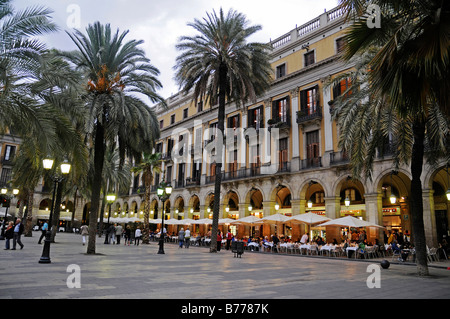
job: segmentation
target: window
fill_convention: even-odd
[[[183,110],[183,119],[186,119],[188,116],[188,108],[187,108]]]
[[[161,153],[162,151],[162,143],[157,143],[155,149],[155,153]]]
[[[288,159],[288,138],[283,138],[279,140],[279,170],[281,171],[285,171],[287,167]]]
[[[336,42],[336,53],[340,53],[344,47],[345,43],[344,38],[337,38],[335,44]]]
[[[335,99],[339,96],[343,94],[351,85],[351,80],[347,78],[348,79],[343,79],[337,84],[333,87],[333,99]],[[346,93],[345,97],[349,97],[350,94],[351,96],[351,91],[350,91]]]
[[[312,88],[304,90],[303,89],[300,93],[301,110],[304,111],[305,115],[309,115],[314,114],[318,111],[319,97],[318,89],[318,85],[317,85]]]
[[[237,150],[233,150],[235,151],[229,153],[229,165],[228,170],[230,174],[230,177],[236,177],[237,173]]]
[[[309,52],[304,54],[304,65],[305,67],[315,63],[315,51],[311,51]]]
[[[215,123],[210,124],[209,129],[209,134],[208,139],[211,141],[215,139],[217,132],[217,127],[218,123],[217,122]]]
[[[7,161],[12,161],[14,159],[15,151],[16,147],[11,145],[6,145],[5,149],[4,160]]]
[[[201,175],[201,165],[202,165],[201,161],[197,161],[199,162],[195,162],[192,166],[192,179],[195,180],[199,180]]]
[[[203,110],[203,102],[201,101],[197,103],[197,112],[202,112]]]
[[[166,178],[165,182],[170,183],[170,182],[172,179],[172,166],[168,166],[166,172]]]
[[[289,123],[289,96],[284,98],[273,102],[272,109],[272,119],[276,122],[280,122]]]
[[[0,185],[7,185],[7,183],[11,180],[12,174],[12,169],[10,168],[2,168],[2,170],[0,180]]]
[[[260,106],[253,109],[250,109],[248,112],[248,127],[252,127],[258,130],[264,126],[263,123],[263,108],[264,107]]]
[[[251,176],[255,176],[260,174],[260,168],[261,164],[260,159],[260,149],[259,145],[255,145],[257,146],[253,146],[250,148],[251,168]]]
[[[307,159],[311,159],[318,158],[319,156],[319,130],[315,130],[317,131],[307,132],[306,135]]]
[[[170,120],[170,124],[174,124],[175,122],[175,114],[172,114]]]
[[[282,77],[286,75],[286,64],[282,64],[282,65],[276,67],[276,77],[277,79]]]
[[[227,120],[227,127],[229,128],[233,128],[234,130],[234,135],[238,134],[236,129],[240,127],[240,116],[238,113],[237,115],[229,117]]]
[[[160,120],[159,125],[160,125],[160,129],[162,129],[164,126],[164,121],[162,120]]]

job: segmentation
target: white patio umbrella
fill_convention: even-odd
[[[383,228],[385,227],[372,223],[368,222],[352,216],[347,216],[340,218],[332,220],[331,220],[320,225],[321,226],[333,226],[352,227],[358,228],[361,227],[372,227]]]
[[[162,222],[161,218],[156,218],[158,219],[149,219],[149,223],[152,224],[160,224]]]
[[[260,222],[264,223],[279,224],[284,223],[288,221],[290,217],[280,213],[278,213],[264,217],[260,219]]]
[[[196,222],[197,221],[189,218],[185,218],[187,219],[183,219],[179,221],[180,223],[180,225],[186,225],[195,224]]]
[[[195,224],[212,224],[212,219],[207,218],[203,218],[203,219],[196,220],[192,223]]]
[[[235,221],[236,221],[235,219],[227,218],[222,218],[224,219],[219,219],[218,224],[230,224],[234,222]]]
[[[236,224],[249,225],[253,225],[259,222],[260,222],[261,218],[258,218],[252,215],[245,217],[233,221],[231,224]]]
[[[321,223],[326,222],[331,220],[332,219],[310,212],[302,214],[296,215],[288,218],[287,223],[295,224],[299,224],[303,223],[308,225]]]

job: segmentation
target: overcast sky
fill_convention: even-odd
[[[31,6],[44,6],[53,10],[52,16],[54,21],[60,28],[59,32],[46,36],[44,40],[48,47],[69,50],[76,49],[65,31],[73,31],[74,26],[84,32],[87,25],[97,21],[105,24],[109,22],[114,30],[130,31],[125,40],[144,40],[142,47],[153,65],[159,69],[163,89],[157,92],[166,99],[180,90],[173,79],[174,75],[173,68],[178,53],[174,47],[181,35],[193,34],[193,28],[186,26],[196,18],[200,19],[206,16],[206,12],[218,11],[222,7],[225,13],[231,8],[245,14],[251,25],[262,25],[262,30],[256,33],[250,40],[267,43],[271,39],[275,39],[321,14],[326,10],[328,11],[337,6],[338,0],[189,0],[62,0],[13,0],[12,4],[16,10]]]

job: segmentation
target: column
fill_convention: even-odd
[[[292,132],[291,130],[292,152],[291,167],[291,171],[298,171],[300,162],[299,159],[299,130],[298,125],[296,121],[297,117],[298,105],[298,101],[299,87],[297,87],[289,92],[292,98],[291,109],[291,124]]]
[[[331,89],[328,87],[323,87],[323,109],[324,129],[324,133],[325,139],[324,143],[325,147],[325,153],[322,157],[322,164],[327,167],[329,164],[330,155],[329,154],[333,152],[333,142],[332,125],[332,121],[330,112],[330,108],[328,103],[331,99]]]
[[[365,194],[364,196],[365,200],[366,212],[365,220],[369,222],[377,224],[383,226],[382,199],[382,195],[378,193],[373,193],[371,194]],[[371,227],[367,229],[367,236],[369,242],[374,242],[376,238],[381,242],[385,241],[384,240],[384,235],[383,237],[384,229]]]
[[[324,198],[325,202],[326,213],[326,217],[333,219],[339,218],[340,216],[340,197],[338,196],[333,196],[331,197],[326,197]],[[331,241],[335,238],[339,243],[340,241],[340,227],[333,226],[330,226],[326,227],[326,232],[327,242]]]

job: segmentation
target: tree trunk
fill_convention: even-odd
[[[413,125],[414,142],[412,151],[411,164],[411,173],[412,177],[411,186],[411,208],[412,228],[414,239],[414,244],[416,252],[417,271],[419,276],[426,276],[430,273],[428,271],[427,258],[426,241],[423,218],[423,206],[421,177],[423,166],[424,149],[425,125],[421,119],[416,119]]]
[[[218,135],[215,140],[216,144],[215,152],[216,156],[215,179],[214,196],[213,217],[211,233],[211,241],[210,252],[213,253],[217,252],[217,246],[218,224],[220,210],[221,196],[221,179],[222,157],[223,135],[224,131],[225,109],[225,98],[227,74],[227,70],[226,66],[222,63],[219,68],[219,96],[218,119],[218,127],[217,125]]]
[[[95,138],[94,143],[94,175],[92,188],[91,203],[91,210],[89,220],[89,237],[87,249],[87,254],[95,254],[96,250],[96,239],[97,223],[100,199],[100,195],[102,183],[102,174],[105,150],[104,143],[104,129],[103,125],[98,118],[97,123]]]
[[[149,183],[150,184],[145,183],[145,190],[144,211],[144,221],[142,233],[143,234],[142,239],[142,243],[145,244],[149,244],[149,218],[150,204],[150,200],[151,184]]]
[[[74,195],[74,199],[73,204],[74,202],[74,207],[72,212],[70,225],[69,232],[72,233],[73,233],[74,223],[74,219],[76,208],[77,196],[77,192],[78,188],[76,188]]]
[[[34,190],[30,190],[27,192],[26,199],[27,204],[26,213],[26,222],[24,234],[25,237],[32,237],[32,210],[33,202]]]

